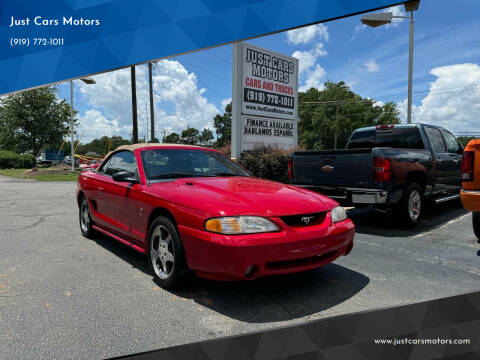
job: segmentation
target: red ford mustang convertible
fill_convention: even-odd
[[[234,162],[212,149],[185,145],[155,144],[138,144],[118,148],[109,154],[98,168],[81,172],[78,181],[77,193],[80,225],[83,236],[90,237],[96,231],[103,233],[146,255],[156,283],[165,288],[177,287],[191,270],[198,276],[220,280],[251,280],[260,276],[296,272],[311,269],[330,263],[340,256],[349,254],[353,245],[354,225],[347,217],[343,208],[330,198],[297,187],[255,178]]]

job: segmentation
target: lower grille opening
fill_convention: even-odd
[[[336,250],[324,254],[311,257],[304,258],[291,260],[272,262],[267,262],[266,266],[268,269],[275,270],[293,268],[306,266],[324,262],[337,257],[341,254],[342,250]]]
[[[304,214],[298,215],[282,216],[281,218],[283,222],[289,226],[294,227],[301,227],[317,225],[321,224],[325,220],[327,212],[319,212],[321,213]]]

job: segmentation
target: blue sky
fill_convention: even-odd
[[[414,121],[432,123],[444,126],[457,133],[480,131],[479,119],[480,113],[480,16],[480,2],[476,0],[457,0],[453,8],[449,0],[422,0],[415,17],[414,81],[413,85]],[[300,88],[319,87],[326,81],[345,81],[356,93],[382,102],[393,101],[399,104],[404,120],[405,115],[407,88],[409,20],[398,20],[393,24],[374,29],[361,25],[359,15],[289,32],[285,32],[251,40],[250,43],[279,52],[299,57],[302,70],[299,81]],[[161,138],[160,129],[172,132],[191,126],[201,129],[207,127],[213,130],[212,119],[215,114],[223,111],[224,104],[231,96],[231,45],[172,58],[159,62],[154,72],[155,101],[157,137]],[[106,135],[129,136],[131,124],[130,74],[128,69],[96,76],[97,84],[88,86],[75,81],[75,105],[79,113],[82,142]],[[137,79],[139,134],[142,138],[146,132],[148,94],[147,90],[146,65],[137,66]],[[59,85],[59,97],[69,97],[68,85]],[[404,15],[403,5],[389,10],[398,15]]]

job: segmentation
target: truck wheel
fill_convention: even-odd
[[[472,219],[473,229],[475,234],[478,240],[479,239],[480,241],[480,212],[472,212]]]
[[[179,287],[184,281],[188,274],[188,269],[185,257],[185,252],[175,225],[167,217],[159,216],[151,224],[148,235],[148,263],[156,283],[163,288],[168,289]]]
[[[399,217],[403,223],[400,224],[410,227],[415,227],[419,222],[422,212],[424,204],[423,192],[421,187],[417,183],[413,182],[408,184],[405,190],[397,209]]]

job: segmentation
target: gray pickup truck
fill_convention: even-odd
[[[362,207],[372,205],[381,210],[387,211],[394,210],[405,225],[413,226],[418,223],[424,204],[424,200],[428,198],[437,203],[458,198],[461,185],[461,164],[463,148],[454,135],[447,130],[433,125],[416,124],[384,125],[357,129],[353,132],[344,150],[306,151],[298,151],[293,153],[289,162],[289,176],[292,184],[319,192],[335,199],[345,206]]]

